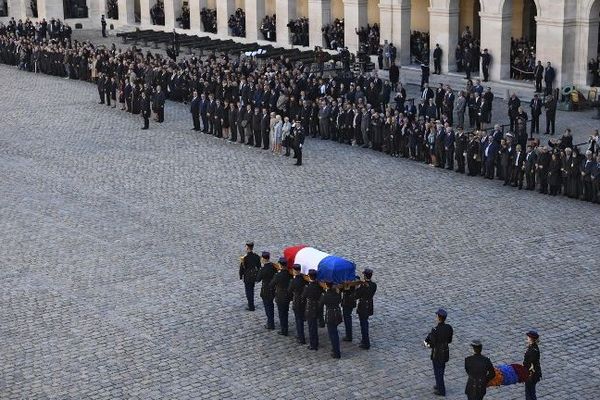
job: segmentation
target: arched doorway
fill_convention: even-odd
[[[581,56],[577,58],[588,65],[582,65],[576,69],[576,74],[579,73],[579,77],[576,76],[576,81],[583,85],[600,86],[600,68],[599,64],[600,54],[600,0],[595,0],[590,3],[588,8],[583,10],[582,13],[583,20],[581,30],[582,41],[580,46],[582,52]],[[581,71],[581,70],[585,70],[585,77]]]
[[[64,14],[64,19],[88,18],[88,8],[86,0],[63,0]]]
[[[429,0],[411,0],[410,31],[410,62],[413,64],[420,64],[428,60],[429,56],[429,46],[430,40],[429,27],[429,14],[428,10],[429,4]]]
[[[513,0],[512,15],[511,38],[510,61],[511,69],[510,78],[520,80],[532,80],[536,57],[536,38],[537,30],[536,23],[537,9],[534,0]]]

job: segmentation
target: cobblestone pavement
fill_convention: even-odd
[[[463,399],[465,376],[462,364],[471,340],[478,337],[494,363],[523,361],[526,329],[535,328],[540,331],[544,379],[538,386],[541,399],[594,399],[600,377],[597,308],[600,301],[598,259],[598,205],[504,188],[500,183],[465,176],[361,149],[311,139],[306,143],[304,167],[293,167],[289,159],[191,132],[187,106],[168,103],[165,123],[142,132],[140,118],[97,104],[96,88],[90,84],[25,73],[0,65],[0,286],[0,399],[249,399],[253,398],[432,399],[433,373],[422,340],[434,322],[434,310],[443,305],[456,332],[447,369],[448,399]],[[326,332],[321,330],[322,349],[315,353],[265,329],[262,305],[253,313],[244,312],[243,286],[237,276],[238,259],[246,239],[255,239],[257,250],[270,250],[276,257],[284,246],[304,242],[356,261],[358,268],[372,267],[379,285],[372,322],[372,349],[362,352],[356,343],[342,343],[342,360],[331,359]],[[490,390],[487,399],[507,400],[524,398],[522,384]]]

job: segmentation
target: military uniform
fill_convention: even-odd
[[[537,332],[533,331],[527,332],[527,336],[533,340],[528,347],[524,357],[523,365],[529,372],[529,377],[525,384],[525,400],[537,400],[536,391],[536,385],[542,377],[542,373],[540,363],[540,352],[537,343],[539,336]]]
[[[300,265],[294,264],[293,269],[299,272],[293,279],[289,287],[289,297],[292,298],[292,307],[295,316],[296,332],[297,342],[300,344],[305,344],[306,342],[304,330],[304,314],[306,303],[305,299],[302,296],[304,289],[307,284],[303,274],[300,273]]]
[[[266,262],[259,271],[256,278],[256,282],[262,282],[260,293],[264,306],[267,319],[266,328],[270,330],[274,329],[274,299],[275,293],[270,285],[276,273],[275,266],[270,262]]]
[[[319,314],[319,301],[322,293],[322,289],[318,283],[314,280],[316,277],[316,270],[312,270],[308,272],[312,280],[304,289],[302,295],[305,301],[305,310],[304,317],[308,325],[309,341],[309,349],[313,350],[317,350],[319,345],[318,336],[318,325],[317,321]]]
[[[373,299],[375,293],[377,289],[376,283],[371,281],[370,279],[372,275],[372,270],[366,268],[364,272],[365,278],[365,282],[358,287],[356,291],[356,297],[358,300],[357,315],[358,313],[361,329],[361,340],[360,347],[364,349],[370,349],[369,326],[368,318],[373,315],[374,310]]]
[[[345,329],[345,336],[343,337],[343,341],[351,342],[353,337],[352,332],[352,312],[356,305],[355,287],[346,287],[341,291],[342,299],[342,304],[343,318]]]
[[[271,282],[270,286],[275,290],[275,301],[277,304],[278,313],[280,324],[280,330],[279,335],[288,336],[288,325],[289,303],[290,301],[288,291],[291,277],[286,267],[284,267],[277,273]]]
[[[482,400],[485,395],[488,382],[493,379],[495,375],[495,371],[490,359],[482,355],[481,354],[482,345],[480,341],[475,340],[471,344],[475,351],[475,354],[465,358],[465,369],[468,375],[468,378],[465,390],[468,400]]]
[[[342,321],[342,314],[340,306],[341,300],[341,296],[336,289],[331,288],[331,284],[328,284],[329,286],[328,290],[324,293],[320,300],[320,304],[325,307],[325,320],[332,348],[332,358],[341,358],[339,335],[337,327]]]
[[[449,359],[449,349],[448,345],[452,342],[453,331],[452,327],[444,322],[447,315],[446,311],[440,308],[436,313],[438,317],[438,323],[431,331],[425,340],[425,342],[431,349],[431,357],[436,383],[433,393],[445,396],[445,390],[444,377],[445,365]]]
[[[250,311],[255,311],[254,298],[254,290],[257,274],[260,267],[260,259],[258,255],[252,251],[253,246],[248,245],[252,243],[247,243],[248,249],[246,256],[242,257],[240,264],[239,273],[240,279],[244,281],[246,298],[248,303],[247,310]]]

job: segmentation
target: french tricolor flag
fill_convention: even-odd
[[[304,245],[288,247],[283,250],[283,256],[285,257],[290,268],[294,264],[300,264],[302,274],[307,274],[310,269],[317,269],[317,279],[320,281],[330,281],[337,284],[356,280],[356,267],[354,263],[343,258],[323,252],[315,248]]]

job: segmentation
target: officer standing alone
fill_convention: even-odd
[[[267,320],[266,329],[270,330],[274,330],[274,291],[270,285],[273,278],[277,272],[274,265],[269,260],[271,255],[267,252],[262,252],[262,258],[264,262],[262,267],[259,271],[256,278],[256,282],[262,282],[260,293],[263,303]],[[279,258],[279,265],[285,266],[287,261],[283,258]]]
[[[246,311],[255,311],[254,298],[254,291],[257,273],[260,268],[260,259],[258,255],[253,252],[254,242],[246,242],[246,250],[247,254],[241,258],[239,272],[240,280],[244,280],[245,292],[248,304]]]
[[[442,396],[445,396],[446,393],[444,381],[445,364],[449,361],[449,344],[452,342],[453,330],[450,325],[445,323],[447,316],[447,312],[441,308],[436,312],[437,324],[431,331],[425,340],[425,342],[431,349],[431,357],[436,383],[434,387],[434,394]]]
[[[373,298],[377,289],[376,283],[371,281],[373,271],[367,267],[363,272],[363,283],[356,289],[356,297],[358,301],[357,312],[359,318],[361,329],[361,342],[359,346],[360,348],[368,350],[370,348],[369,325],[369,317],[373,315],[374,309]]]
[[[487,384],[495,377],[495,370],[489,358],[482,355],[482,344],[479,340],[475,340],[471,342],[474,354],[465,358],[465,369],[468,376],[465,392],[468,400],[483,400],[486,393]]]
[[[539,335],[536,331],[532,330],[526,333],[528,347],[524,357],[523,365],[528,370],[529,374],[527,381],[525,383],[525,400],[537,400],[536,391],[536,385],[542,377],[542,373],[540,363],[540,353],[538,345]]]

